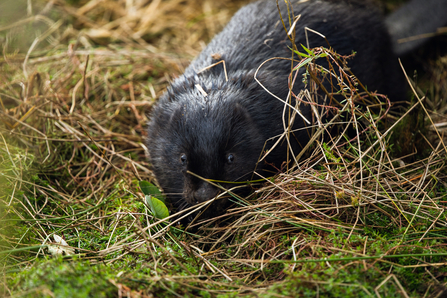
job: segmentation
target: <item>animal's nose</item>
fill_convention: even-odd
[[[194,196],[194,197],[197,201],[197,203],[203,202],[211,199],[215,197],[218,193],[218,189],[212,185],[206,182],[205,182],[195,191]]]

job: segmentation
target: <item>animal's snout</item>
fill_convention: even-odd
[[[206,182],[205,182],[201,184],[201,185],[194,193],[194,197],[198,204],[199,203],[204,202],[213,198],[219,193],[218,189],[212,185]]]

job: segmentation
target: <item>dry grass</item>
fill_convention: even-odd
[[[434,73],[437,78],[428,100],[414,92],[417,100],[409,109],[419,109],[429,133],[423,134],[429,154],[396,158],[391,155],[391,138],[395,130],[382,120],[388,110],[364,94],[362,105],[355,108],[344,102],[344,111],[349,108],[354,111],[347,120],[333,119],[344,127],[347,121],[358,126],[361,137],[350,141],[332,134],[333,130],[322,124],[317,126],[313,146],[294,168],[266,181],[250,198],[235,198],[236,205],[223,216],[196,224],[187,233],[175,228],[175,221],[168,226],[161,224],[149,213],[137,184],[139,180],[154,181],[145,156],[146,114],[172,78],[178,74],[242,3],[205,1],[131,1],[91,0],[68,4],[64,2],[32,3],[27,16],[0,28],[3,40],[0,78],[2,171],[5,185],[12,190],[0,198],[4,206],[2,246],[7,250],[4,267],[7,272],[31,267],[48,252],[46,245],[54,242],[53,235],[62,235],[71,247],[93,266],[103,264],[124,270],[109,280],[120,294],[135,297],[149,297],[158,291],[170,296],[175,284],[180,293],[192,295],[203,289],[213,295],[235,292],[254,295],[268,293],[280,296],[282,284],[288,281],[312,289],[326,286],[358,289],[365,295],[373,293],[360,282],[325,281],[328,269],[334,277],[345,271],[375,272],[373,284],[376,293],[406,295],[408,284],[394,268],[417,271],[423,279],[435,276],[423,291],[436,294],[444,282],[445,256],[447,181],[445,130],[445,85],[436,83],[445,81],[445,58],[438,59]],[[5,297],[25,290],[42,294],[6,277],[1,281]],[[408,115],[388,115],[399,128]],[[35,39],[23,40],[15,34],[23,29],[25,38],[35,33]],[[131,270],[136,267],[151,271],[145,275]],[[342,77],[354,95],[353,81]],[[334,72],[339,74],[341,70],[334,61]],[[384,288],[385,283],[392,283],[395,288]],[[8,227],[17,230],[5,232]]]

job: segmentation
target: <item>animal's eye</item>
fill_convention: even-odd
[[[180,156],[180,160],[182,164],[182,165],[186,165],[187,161],[187,157],[186,154],[182,153]]]
[[[227,162],[228,164],[232,164],[233,163],[235,158],[233,154],[231,154],[231,153],[227,155]]]

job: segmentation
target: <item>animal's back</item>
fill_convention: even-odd
[[[296,36],[295,41],[301,51],[300,44],[312,47],[328,45],[322,37],[310,32],[306,40],[305,27],[315,30],[327,37],[331,46],[341,55],[350,55],[354,50],[357,54],[349,64],[356,76],[372,90],[379,90],[393,98],[401,95],[403,89],[396,82],[401,81],[400,70],[397,65],[395,56],[392,50],[390,39],[381,14],[375,10],[366,9],[361,5],[347,4],[343,1],[326,2],[322,1],[309,1],[301,3],[292,0],[294,15],[302,15],[296,26]],[[192,76],[198,71],[216,62],[220,59],[225,61],[229,76],[236,76],[241,72],[256,70],[262,62],[273,57],[291,57],[290,44],[287,37],[277,9],[276,2],[264,0],[249,4],[238,11],[221,33],[216,36],[191,64],[185,71],[185,76]],[[290,72],[290,62],[285,60],[276,60],[263,66],[264,71],[275,71],[287,76]],[[218,66],[197,77],[204,84],[223,79],[223,67]],[[289,29],[288,13],[283,1],[279,1],[283,20]],[[218,59],[213,59],[217,54]]]

